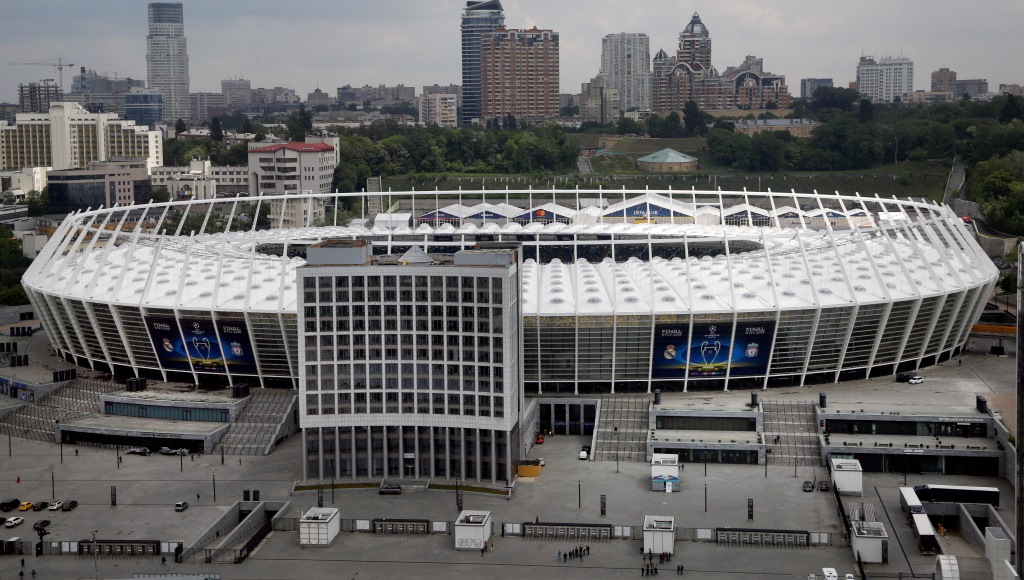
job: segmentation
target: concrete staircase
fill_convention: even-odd
[[[768,465],[818,466],[820,462],[820,455],[815,414],[815,406],[813,402],[770,400],[761,400],[764,414],[764,439],[767,447],[773,450],[767,456]]]
[[[0,432],[21,438],[52,442],[56,441],[55,428],[57,419],[64,422],[92,415],[100,414],[100,396],[105,393],[124,390],[122,385],[86,379],[77,379],[33,403],[27,404],[0,420]]]
[[[602,397],[596,444],[594,452],[594,460],[613,461],[647,462],[646,445],[650,421],[649,417],[652,397],[646,394],[636,395],[611,395]]]
[[[363,197],[366,204],[366,211],[365,216],[372,224],[374,217],[382,212],[381,201],[381,197],[378,195],[368,195]],[[382,189],[381,177],[368,177],[367,182],[366,193],[380,193]]]
[[[219,444],[223,449],[225,454],[236,455],[263,455],[268,454],[277,438],[279,429],[297,402],[297,394],[293,391],[283,391],[267,389],[252,390],[249,402],[231,425]]]
[[[583,156],[577,158],[577,164],[580,174],[592,174],[593,172],[592,166],[590,162],[588,157],[581,157]]]

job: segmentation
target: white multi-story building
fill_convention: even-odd
[[[148,7],[147,66],[147,77],[148,87],[159,90],[164,96],[164,113],[166,118],[172,120],[190,118],[189,81],[189,65],[186,42],[183,30],[183,7],[181,3],[150,3]]]
[[[605,78],[607,88],[618,90],[621,110],[651,109],[653,74],[651,70],[651,60],[648,35],[641,33],[619,33],[606,35],[602,41],[601,69],[599,75]]]
[[[861,57],[857,67],[856,74],[858,90],[863,97],[875,102],[893,102],[898,98],[902,101],[908,93],[913,92],[913,81],[914,75],[913,62],[908,58],[882,58],[877,61],[872,57]]]
[[[240,193],[248,194],[250,188],[248,167],[212,166],[209,160],[193,160],[186,166],[169,166],[153,168],[150,172],[150,179],[153,187],[165,186],[173,199],[211,199],[220,194],[231,193],[235,194]]]
[[[500,483],[511,480],[520,457],[520,414],[524,402],[521,388],[519,249],[466,249],[447,256],[429,255],[416,246],[401,256],[373,256],[373,246],[364,240],[327,240],[307,249],[306,265],[296,271],[301,286],[298,295],[300,425],[303,433],[303,478],[382,476],[487,480]]]
[[[163,164],[162,133],[138,126],[132,121],[119,119],[115,113],[90,113],[78,103],[70,102],[52,103],[48,113],[19,113],[13,126],[0,121],[0,169],[16,170],[27,167],[50,167],[55,170],[86,168],[91,162],[115,159],[144,158],[149,169]]]
[[[425,94],[418,97],[419,118],[419,122],[425,124],[432,124],[444,127],[457,127],[457,95],[453,94]]]
[[[296,194],[304,192],[325,193],[330,191],[337,162],[337,147],[329,143],[338,139],[329,137],[322,138],[310,137],[305,143],[293,142],[254,148],[248,151],[250,182],[250,197],[265,195]],[[325,216],[323,199],[304,198],[303,204],[285,204],[271,201],[269,219],[280,227],[304,227],[321,224]]]

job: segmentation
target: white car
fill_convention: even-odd
[[[910,384],[920,384],[924,381],[923,377],[919,376],[914,376],[908,380],[909,385]]]
[[[51,511],[55,511],[60,510],[63,506],[64,505],[62,501],[53,501],[55,502],[51,503],[48,509]]]
[[[6,520],[5,525],[8,528],[12,528],[21,524],[25,521],[23,517],[13,517]]]

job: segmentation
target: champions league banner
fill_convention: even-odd
[[[692,325],[692,338],[689,324],[655,325],[652,359],[652,378],[725,378],[728,372],[730,377],[762,376],[766,373],[771,351],[770,344],[774,331],[774,321],[738,322],[734,340],[731,322],[719,323],[700,323]]]
[[[224,374],[226,366],[232,373],[247,374],[256,374],[257,370],[245,323],[240,321],[218,321],[219,341],[212,320],[181,319],[181,334],[175,319],[164,317],[145,317],[147,327],[157,354],[164,369],[190,371],[190,363],[196,372]]]

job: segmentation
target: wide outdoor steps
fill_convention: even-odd
[[[236,455],[265,455],[273,444],[279,426],[291,410],[297,396],[293,391],[280,391],[265,389],[254,389],[246,406],[231,425],[219,444],[225,454]]]
[[[613,395],[602,397],[601,410],[594,456],[594,460],[613,461],[647,462],[646,443],[650,420],[651,396],[646,394],[638,395]]]
[[[761,400],[764,414],[764,439],[766,446],[772,450],[767,456],[768,465],[779,465],[816,466],[820,464],[820,454],[815,413],[815,406],[813,402],[769,400]]]
[[[29,403],[0,420],[0,432],[28,439],[52,442],[56,440],[55,434],[56,420],[67,421],[100,414],[100,396],[105,393],[123,390],[123,386],[113,383],[83,379],[77,379],[33,403]]]

